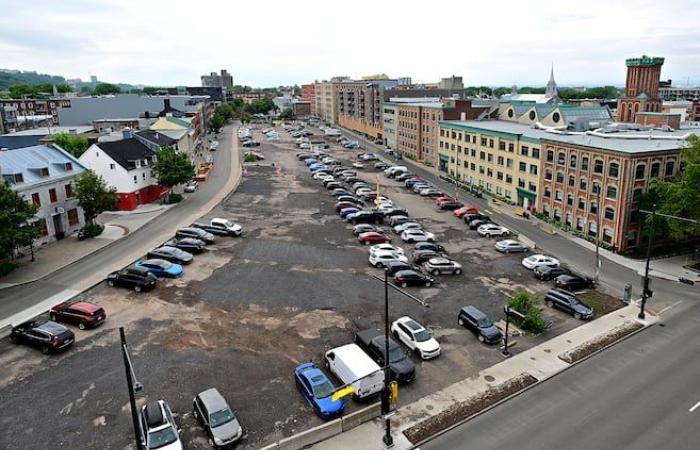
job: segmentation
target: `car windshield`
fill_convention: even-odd
[[[332,384],[327,380],[322,383],[312,386],[314,397],[319,399],[328,397],[328,396],[332,395],[335,390]]]
[[[572,305],[578,305],[582,303],[576,298],[573,298],[573,297],[569,299],[569,303]]]
[[[430,333],[426,330],[424,329],[415,333],[415,341],[418,342],[423,342],[428,341],[431,337]]]
[[[480,328],[487,328],[493,326],[493,324],[490,319],[484,317],[478,320],[477,323]]]
[[[222,222],[225,226],[231,228],[229,227],[233,227],[233,223],[227,220]]]
[[[151,432],[148,435],[148,449],[156,449],[172,443],[177,440],[177,434],[173,428],[174,427],[168,427],[163,429]]]
[[[230,409],[227,408],[222,410],[215,412],[210,415],[210,422],[212,429],[232,421],[234,419],[234,415]]]
[[[390,349],[389,356],[389,362],[392,363],[396,363],[402,361],[407,357],[400,347],[397,346],[392,349]]]
[[[171,268],[173,264],[167,261],[163,260],[159,261],[158,261],[151,263],[155,266],[162,267],[160,268],[167,269]]]

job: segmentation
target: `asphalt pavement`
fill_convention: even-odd
[[[474,449],[479,450],[516,448],[521,449],[616,450],[697,449],[700,438],[700,386],[697,382],[700,366],[697,353],[700,343],[700,303],[679,310],[662,323],[645,330],[487,412],[420,446],[422,450]]]

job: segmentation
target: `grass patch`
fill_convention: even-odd
[[[621,308],[625,305],[620,299],[596,290],[591,290],[587,292],[576,295],[584,303],[593,309],[595,316],[599,317]]]

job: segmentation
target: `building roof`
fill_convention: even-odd
[[[174,130],[185,129],[189,130],[191,127],[191,121],[186,118],[180,118],[169,116],[159,118],[155,123],[153,123],[150,128],[152,130]]]
[[[13,133],[5,134],[11,136],[41,136],[41,137],[52,134],[65,133],[71,133],[74,129],[76,134],[82,134],[90,132],[95,129],[91,126],[53,126],[51,127],[40,127],[19,131]]]
[[[44,145],[38,145],[0,152],[0,172],[3,176],[13,187],[19,189],[48,181],[77,175],[87,169],[74,157],[54,144],[50,146]],[[22,174],[23,183],[15,183],[13,178],[8,175]],[[41,169],[48,169],[49,176],[42,176]],[[72,167],[71,171],[66,169],[66,163],[70,163]]]
[[[0,148],[5,148],[11,150],[38,145],[44,135],[24,135],[6,134],[4,135],[0,135]]]
[[[156,130],[142,130],[135,133],[137,135],[142,138],[147,140],[161,147],[166,146],[171,146],[177,143],[177,140],[163,133]]]
[[[634,124],[628,129],[620,127],[608,127],[590,132],[561,132],[536,129],[529,125],[512,122],[496,120],[486,121],[456,121],[440,121],[441,126],[460,128],[475,132],[499,133],[509,135],[517,136],[530,140],[540,141],[544,139],[561,143],[632,154],[657,151],[676,150],[684,147],[686,138],[690,134],[700,135],[700,127],[683,127],[677,130],[667,131],[656,129],[634,129]]]
[[[131,170],[135,168],[133,162],[137,160],[150,159],[156,153],[135,138],[130,138],[117,141],[95,143],[101,150],[111,157],[114,161],[127,170]]]

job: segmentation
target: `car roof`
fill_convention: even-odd
[[[64,326],[55,322],[47,321],[43,323],[35,327],[35,328],[43,330],[53,334],[61,333],[68,329]]]
[[[396,272],[395,276],[399,276],[420,275],[417,271],[411,269],[407,269],[405,270],[401,270],[397,272]]]
[[[85,312],[90,312],[88,313],[94,312],[100,309],[101,307],[93,303],[86,301],[78,301],[76,302],[67,304],[66,307],[70,307],[70,308]]]
[[[166,423],[161,403],[160,401],[153,401],[146,404],[143,410],[146,422],[149,428],[152,428],[160,426]]]
[[[139,267],[137,266],[127,267],[127,271],[145,276],[149,274],[150,272],[145,268]]]
[[[436,257],[438,258],[431,258],[428,262],[431,264],[447,264],[452,263],[452,261],[446,258],[440,257]]]
[[[470,305],[468,305],[461,308],[462,311],[472,316],[474,319],[487,318],[486,314],[474,306]]]
[[[228,408],[228,404],[224,398],[216,388],[211,388],[199,393],[198,396],[205,405],[209,412],[222,410]]]

